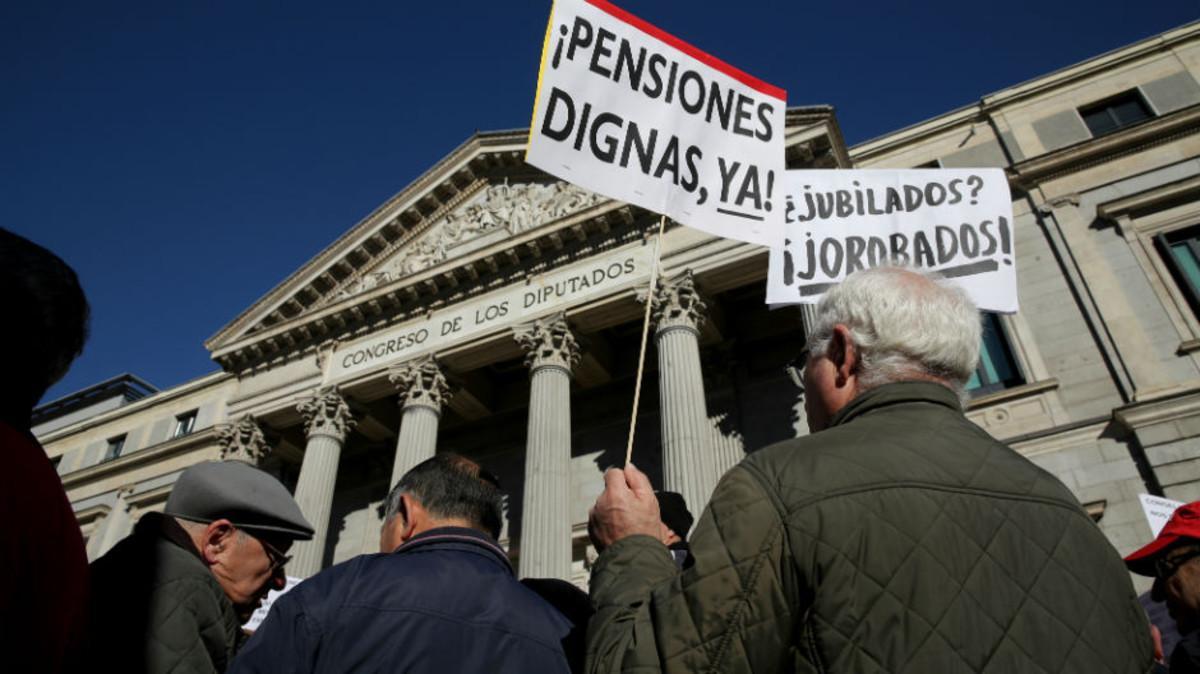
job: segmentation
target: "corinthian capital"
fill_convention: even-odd
[[[218,429],[218,439],[221,446],[221,460],[233,459],[245,461],[252,464],[257,464],[269,454],[270,450],[263,432],[253,415],[246,414],[232,424],[227,424]]]
[[[335,438],[340,442],[345,440],[345,436],[356,424],[349,407],[336,385],[325,389],[320,389],[311,397],[301,402],[297,409],[304,418],[306,435],[310,437],[314,435],[327,435]]]
[[[449,398],[450,388],[442,368],[431,355],[403,362],[389,371],[389,379],[400,393],[400,403],[402,407],[417,405],[426,406],[440,413],[442,406]]]
[[[558,367],[570,371],[578,361],[580,356],[578,343],[570,330],[564,314],[560,313],[549,317],[518,326],[514,328],[514,337],[518,343],[526,352],[526,365],[532,370],[544,367]]]
[[[664,281],[659,285],[650,301],[651,305],[652,319],[658,332],[671,328],[680,327],[698,331],[704,322],[707,306],[695,286],[692,269],[687,269],[679,276],[669,281]],[[646,301],[646,295],[642,294],[639,299]]]

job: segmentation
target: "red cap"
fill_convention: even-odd
[[[1140,575],[1155,576],[1154,561],[1163,553],[1183,539],[1193,539],[1200,543],[1200,501],[1181,506],[1176,510],[1155,539],[1145,546],[1124,558],[1129,570]]]

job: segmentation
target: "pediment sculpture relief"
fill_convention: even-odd
[[[557,182],[547,185],[535,183],[511,184],[506,182],[488,187],[463,207],[449,214],[418,239],[412,242],[387,261],[348,284],[337,295],[338,299],[355,295],[403,277],[417,273],[456,256],[456,250],[465,243],[503,228],[513,235],[535,228],[602,202],[605,198],[567,183]]]

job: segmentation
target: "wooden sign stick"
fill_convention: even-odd
[[[633,403],[625,462],[627,466],[631,460],[640,395],[651,313],[654,296],[656,291],[661,240],[665,229],[665,215],[661,215],[658,230],[655,242],[649,288],[649,294],[647,295],[638,365],[635,381],[635,386]]]

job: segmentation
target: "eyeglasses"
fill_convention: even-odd
[[[262,545],[268,557],[271,562],[270,573],[273,573],[287,564],[293,558],[289,555],[287,555],[273,545],[267,542],[265,539],[259,538],[258,540]]]
[[[798,356],[790,361],[785,365],[785,369],[793,384],[798,388],[800,393],[803,394],[805,390],[804,381],[804,370],[807,363],[807,354]]]
[[[1194,548],[1189,552],[1172,557],[1164,556],[1157,559],[1154,561],[1156,577],[1160,580],[1165,581],[1175,574],[1180,568],[1192,560],[1200,556],[1200,548]]]

